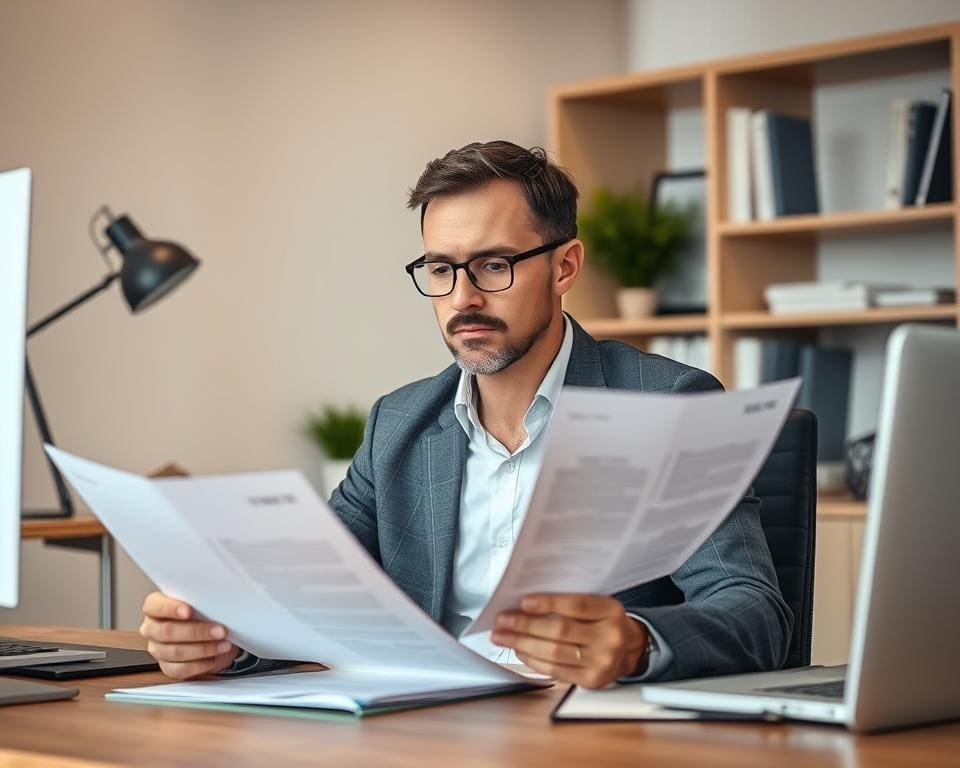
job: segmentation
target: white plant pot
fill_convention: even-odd
[[[616,295],[616,301],[619,313],[622,318],[631,319],[647,317],[651,316],[655,313],[657,305],[657,291],[652,288],[618,288]]]
[[[328,498],[346,476],[352,460],[336,460],[324,459],[321,465],[321,475],[322,489]]]

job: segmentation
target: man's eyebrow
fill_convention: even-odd
[[[516,247],[498,244],[470,253],[467,257],[468,259],[477,257],[490,256],[500,256],[513,255],[520,252]],[[425,259],[429,261],[441,261],[452,262],[455,260],[449,255],[441,252],[427,251],[424,255]]]

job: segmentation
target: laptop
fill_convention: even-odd
[[[844,725],[854,731],[867,732],[960,718],[960,655],[957,651],[960,623],[960,458],[960,332],[952,328],[907,325],[896,328],[888,341],[883,390],[848,665],[839,667],[811,667],[767,673],[745,674],[643,686],[644,700],[663,706],[704,711],[755,714]]]

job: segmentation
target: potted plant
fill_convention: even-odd
[[[354,408],[341,409],[326,404],[321,413],[312,415],[308,418],[307,431],[312,440],[319,446],[325,457],[321,470],[323,489],[329,496],[345,477],[352,459],[362,442],[366,419],[362,412]]]
[[[617,194],[606,188],[600,188],[594,193],[590,209],[579,217],[579,231],[588,249],[588,255],[618,282],[617,303],[621,317],[632,318],[652,315],[656,308],[656,293],[653,286],[659,277],[673,268],[677,255],[689,236],[693,211],[670,206],[653,206],[640,191]]]

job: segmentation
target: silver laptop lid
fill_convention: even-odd
[[[932,326],[901,326],[892,333],[887,348],[884,387],[875,449],[846,689],[849,725],[859,731],[960,717],[960,657],[957,653],[957,638],[960,634],[960,372],[960,331]]]

